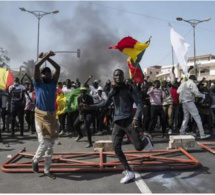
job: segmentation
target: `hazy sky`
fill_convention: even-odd
[[[44,16],[41,20],[40,31],[40,51],[63,51],[67,50],[74,51],[81,48],[81,59],[77,58],[76,54],[58,54],[54,59],[64,66],[64,71],[69,72],[73,75],[77,76],[82,71],[86,75],[98,68],[100,73],[108,75],[114,69],[119,66],[127,70],[126,56],[117,50],[108,50],[107,47],[115,45],[122,38],[126,36],[131,36],[140,42],[146,42],[150,36],[152,36],[151,43],[142,59],[141,64],[142,68],[154,65],[170,65],[172,62],[171,56],[170,29],[169,22],[175,30],[182,35],[191,46],[188,56],[193,56],[193,41],[192,26],[182,21],[176,21],[176,17],[181,17],[185,19],[196,19],[203,20],[210,16],[211,21],[199,24],[196,28],[196,55],[211,54],[215,54],[214,46],[215,42],[214,38],[215,32],[215,1],[162,1],[138,1],[134,2],[92,1],[81,2],[69,1],[49,1],[45,2],[39,1],[0,1],[0,46],[7,50],[11,59],[10,64],[11,68],[18,67],[24,62],[32,59],[36,60],[37,46],[37,21],[36,17],[29,13],[21,11],[18,7],[23,7],[28,10],[33,11],[44,11],[49,12],[57,9],[61,12],[57,14],[52,14]]]

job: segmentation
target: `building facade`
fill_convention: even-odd
[[[196,62],[198,74],[197,76],[198,81],[203,80],[201,79],[205,77],[208,80],[215,80],[215,55],[209,54],[205,55],[196,56]],[[172,69],[172,65],[167,65],[169,66],[153,66],[144,69],[144,74],[148,76],[149,76],[149,80],[151,79],[152,81],[157,79],[162,80],[170,80],[170,73]],[[175,64],[174,66],[175,68],[175,70],[174,70],[176,78],[180,78],[185,76],[180,66]],[[194,66],[194,57],[189,57],[188,60],[187,65],[189,69],[190,66]],[[194,70],[193,68],[190,72],[190,74],[194,74]]]
[[[156,80],[156,74],[157,76],[160,72],[160,70],[162,66],[154,65],[156,66],[152,66],[144,69],[143,72],[145,76],[148,76],[148,80],[151,81]]]

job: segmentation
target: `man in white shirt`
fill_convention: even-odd
[[[180,87],[178,88],[177,93],[179,94],[179,98],[182,103],[183,110],[184,114],[184,117],[180,131],[180,134],[183,135],[185,134],[185,130],[186,130],[189,119],[189,114],[191,114],[191,115],[195,121],[198,127],[200,135],[200,138],[203,139],[207,138],[211,135],[205,135],[205,134],[200,116],[197,108],[194,102],[195,102],[195,96],[205,98],[205,95],[199,92],[199,91],[196,84],[193,82],[197,80],[196,79],[195,75],[190,75],[188,81],[181,83]]]
[[[14,84],[9,87],[9,92],[11,96],[11,118],[12,116],[11,136],[14,136],[15,134],[14,130],[15,124],[15,119],[17,115],[19,120],[20,126],[20,136],[23,136],[24,128],[24,109],[25,105],[24,98],[25,98],[24,94],[26,90],[26,89],[23,85],[19,84],[19,78],[15,78],[14,80]]]
[[[105,115],[106,115],[108,108],[101,108],[96,111],[98,116],[98,132],[94,135],[98,135],[98,136],[103,134],[104,123],[103,123]],[[107,97],[106,93],[103,90],[101,86],[99,86],[98,89],[98,94],[94,96],[94,100],[95,98],[96,102],[101,103],[105,101],[106,99],[107,101]]]
[[[99,82],[98,80],[94,80],[92,84],[94,85],[92,86],[90,86],[90,94],[93,98],[94,104],[98,104],[100,101],[98,97],[98,90],[100,86],[99,86]],[[96,130],[99,130],[99,116],[100,112],[95,112],[93,126],[93,131],[95,134]]]

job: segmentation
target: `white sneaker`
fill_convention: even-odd
[[[210,137],[212,135],[203,135],[205,136],[201,136],[200,139],[205,139]]]
[[[172,129],[169,129],[168,133],[169,135],[172,134]]]
[[[145,150],[147,150],[152,151],[153,149],[153,144],[149,137],[147,136],[145,136],[144,139],[146,139],[148,143],[144,149]]]
[[[190,132],[189,135],[191,135],[195,137],[197,136],[196,133],[192,132]]]
[[[65,133],[62,129],[61,132],[60,131],[59,136],[65,135]]]
[[[124,175],[125,173],[125,177],[123,177],[120,181],[120,183],[124,184],[134,179],[135,178],[135,174],[133,172],[125,170],[127,171],[123,172]]]

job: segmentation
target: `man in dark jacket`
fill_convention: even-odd
[[[82,124],[84,124],[84,128],[85,127],[88,139],[88,143],[86,146],[86,148],[92,147],[93,146],[92,143],[91,133],[90,126],[92,124],[93,120],[93,111],[83,110],[81,109],[81,105],[83,104],[90,105],[94,103],[93,100],[93,98],[89,95],[87,93],[87,87],[83,86],[80,88],[81,94],[79,98],[78,97],[79,115],[75,121],[74,125],[74,129],[78,132],[78,136],[76,139],[76,141],[79,141],[82,137],[83,139],[83,135],[80,127],[81,127]]]
[[[141,99],[140,98],[131,87],[125,85],[124,80],[124,72],[120,69],[116,69],[113,74],[113,77],[115,84],[110,92],[106,101],[100,104],[88,106],[84,105],[85,108],[93,108],[108,107],[113,101],[114,105],[115,112],[114,117],[114,122],[112,136],[114,150],[116,154],[123,166],[125,175],[126,176],[121,179],[120,183],[126,183],[131,180],[135,179],[135,175],[132,171],[121,148],[123,138],[126,132],[130,137],[132,142],[136,150],[140,151],[147,147],[151,151],[153,148],[152,143],[149,137],[145,136],[141,137],[137,129],[139,126],[139,118],[141,117],[142,109]],[[132,111],[134,101],[137,106],[137,110],[135,115],[133,118]]]

